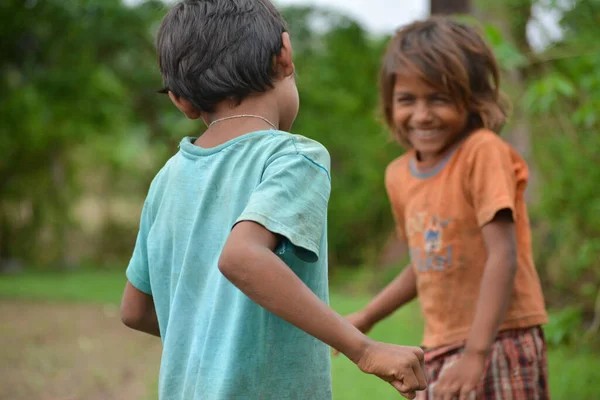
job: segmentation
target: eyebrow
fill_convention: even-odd
[[[425,97],[440,96],[445,96],[449,97],[450,95],[441,91],[436,91],[434,90],[430,92],[425,94]],[[408,91],[394,91],[393,94],[395,96],[414,96],[416,95],[412,92]]]

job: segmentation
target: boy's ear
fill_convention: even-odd
[[[186,115],[186,117],[192,120],[195,120],[201,117],[201,112],[194,107],[192,103],[185,99],[176,95],[171,91],[168,92],[169,97],[176,107]]]
[[[282,32],[282,46],[280,54],[276,59],[277,69],[280,71],[278,72],[284,76],[282,77],[287,77],[291,75],[295,72],[295,67],[293,62],[292,53],[292,47],[290,37],[288,32]]]

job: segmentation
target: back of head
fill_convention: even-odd
[[[287,30],[284,20],[269,0],[184,0],[172,8],[164,18],[160,27],[157,40],[158,59],[164,85],[163,92],[172,91],[176,96],[184,98],[202,112],[212,112],[216,104],[224,100],[240,102],[253,92],[263,92],[272,87],[275,74],[273,58],[278,55],[282,47],[282,33]]]
[[[392,114],[394,85],[397,74],[402,73],[414,74],[435,88],[447,94],[459,104],[469,110],[469,129],[486,128],[499,133],[506,120],[509,104],[499,89],[499,69],[492,51],[474,28],[458,22],[447,16],[434,16],[427,19],[415,22],[400,28],[390,42],[383,60],[380,78],[380,92],[384,115],[389,126],[393,126]]]

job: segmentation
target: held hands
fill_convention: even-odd
[[[443,371],[433,390],[435,400],[450,400],[454,399],[461,400],[469,400],[475,398],[475,390],[482,378],[485,371],[486,356],[483,354],[465,352],[457,362]]]
[[[413,347],[399,346],[375,341],[371,341],[365,349],[360,358],[355,362],[360,369],[365,373],[372,374],[377,376],[390,384],[403,396],[408,399],[414,399],[417,391],[426,389],[427,384],[424,367],[424,353],[419,347]]]
[[[424,368],[424,354],[421,348],[400,346],[369,340],[368,344],[357,360],[353,360],[364,373],[373,374],[389,383],[403,396],[408,399],[414,399],[417,391],[425,389],[427,384]],[[374,325],[363,312],[356,312],[345,317],[348,321],[364,334],[368,333]],[[338,351],[334,349],[334,356],[339,355]]]

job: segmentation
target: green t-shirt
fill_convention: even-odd
[[[153,180],[142,213],[138,238],[127,272],[128,279],[138,290],[153,295],[163,344],[159,381],[159,399],[194,400],[272,399],[331,400],[330,353],[328,346],[257,305],[226,279],[218,270],[218,259],[232,227],[239,221],[247,220],[259,223],[283,238],[277,254],[318,297],[328,303],[327,252],[327,206],[330,193],[329,154],[321,144],[302,136],[271,130],[250,133],[209,149],[193,146],[194,138],[183,138],[178,153],[171,158]]]

